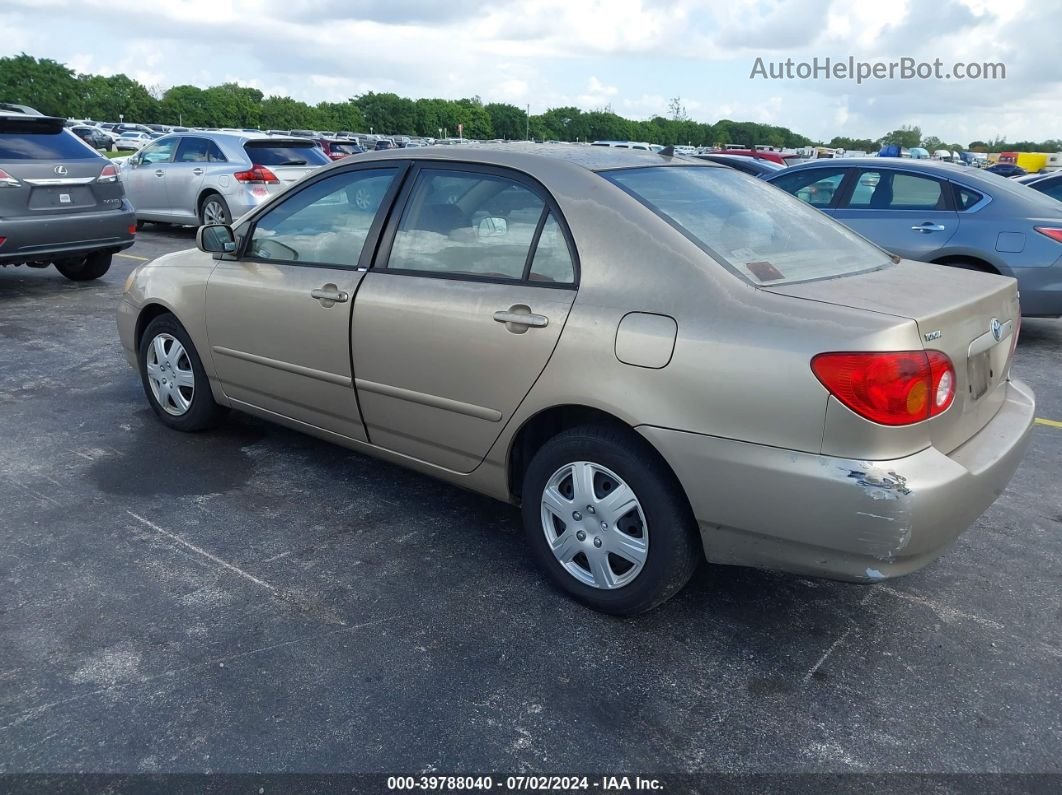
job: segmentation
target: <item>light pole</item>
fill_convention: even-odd
[[[525,140],[529,141],[530,139],[529,131],[530,111],[530,106],[528,103],[526,113],[526,121]]]

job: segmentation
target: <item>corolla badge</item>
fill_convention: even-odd
[[[60,165],[55,166],[54,171],[57,175],[64,175],[68,174],[68,170],[65,166],[60,164]]]
[[[997,318],[993,318],[990,326],[993,337],[997,342],[1001,340],[1003,335],[1003,326]]]

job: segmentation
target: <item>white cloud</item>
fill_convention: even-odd
[[[231,80],[312,102],[341,100],[372,89],[412,96],[481,96],[484,100],[531,104],[533,112],[570,103],[588,109],[607,105],[636,119],[667,112],[668,97],[678,95],[692,117],[705,122],[726,118],[770,121],[825,140],[837,134],[871,138],[907,123],[946,139],[1004,135],[1012,139],[1058,137],[1057,109],[1062,101],[1062,73],[1057,67],[1057,0],[939,0],[931,4],[902,0],[727,0],[537,0],[534,4],[512,0],[240,0],[171,0],[146,7],[138,0],[5,0],[0,22],[5,32],[0,54],[28,53],[61,61],[82,72],[125,73],[152,87],[186,83],[209,85]],[[940,58],[944,61],[1003,61],[1009,72],[1003,83],[942,81],[873,82],[858,86],[848,81],[767,81],[747,79],[755,58],[804,60],[852,56],[858,59]]]

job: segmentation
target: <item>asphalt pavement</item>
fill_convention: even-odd
[[[194,245],[192,231],[148,227],[101,281],[75,285],[52,270],[0,269],[0,772],[342,771],[395,773],[946,772],[1062,772],[1062,320],[1025,320],[1014,371],[1037,391],[1040,418],[1029,452],[1008,490],[943,558],[916,574],[875,586],[843,584],[746,569],[704,566],[682,595],[647,616],[621,620],[593,613],[561,596],[536,570],[523,543],[516,509],[314,439],[235,413],[219,431],[189,436],[167,430],[154,418],[116,337],[114,310],[125,278],[139,260]]]

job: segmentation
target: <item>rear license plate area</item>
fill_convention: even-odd
[[[972,399],[976,401],[982,397],[988,390],[991,379],[992,371],[990,354],[992,350],[987,350],[968,359],[968,379]]]
[[[38,210],[53,209],[71,209],[95,206],[96,202],[90,188],[83,185],[68,185],[66,186],[47,186],[35,187],[31,193],[29,205],[30,209]]]

